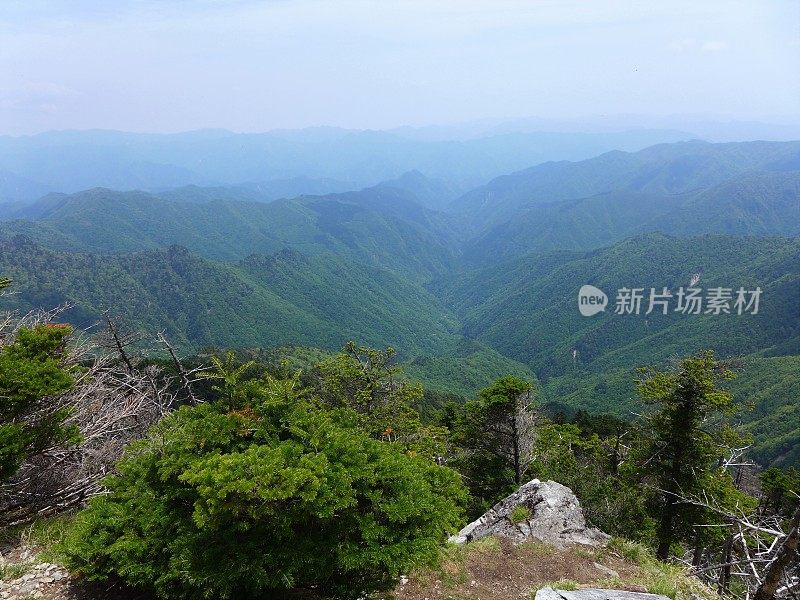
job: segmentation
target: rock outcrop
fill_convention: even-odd
[[[451,537],[452,542],[463,543],[491,536],[500,536],[509,538],[516,542],[536,540],[561,548],[574,544],[601,546],[606,544],[611,537],[596,529],[587,527],[579,502],[570,489],[554,481],[541,482],[535,479],[520,487],[517,491],[505,498],[478,519],[465,527],[455,536]]]
[[[589,588],[571,591],[554,589],[548,587],[538,590],[535,596],[535,600],[670,600],[665,596],[653,594],[610,589]]]
[[[14,579],[0,581],[0,600],[10,600],[36,598],[50,598],[61,597],[58,591],[68,578],[67,570],[55,564],[41,563],[27,566],[27,572]]]

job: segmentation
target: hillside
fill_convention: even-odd
[[[14,294],[1,299],[2,310],[27,310],[69,302],[75,305],[63,318],[81,327],[92,326],[106,309],[127,326],[152,335],[162,330],[186,352],[206,347],[268,347],[297,344],[337,351],[349,340],[377,347],[395,346],[402,361],[408,361],[410,374],[428,383],[431,389],[469,395],[509,371],[533,379],[531,370],[480,343],[467,343],[459,336],[457,320],[427,290],[385,269],[367,266],[329,254],[309,256],[287,249],[271,255],[252,255],[235,264],[218,263],[198,256],[181,247],[119,255],[54,252],[37,245],[27,237],[19,236],[0,244],[0,271],[14,280]]]
[[[756,406],[741,416],[746,431],[760,434],[752,455],[765,463],[776,461],[796,464],[800,450],[800,432],[795,424],[800,384],[795,374],[800,347],[800,243],[798,239],[712,236],[680,239],[657,234],[647,234],[589,253],[557,252],[526,257],[436,283],[433,289],[461,320],[463,334],[531,367],[543,383],[543,402],[558,405],[551,410],[573,411],[578,408],[629,417],[641,407],[634,388],[634,368],[644,365],[664,365],[677,357],[708,348],[715,349],[720,357],[745,357],[739,378],[730,385],[740,403]],[[697,285],[705,290],[718,286],[749,289],[762,288],[759,314],[684,315],[675,313],[647,315],[647,292],[640,315],[614,315],[616,291],[623,287],[687,288],[691,274],[700,272],[702,277]],[[577,292],[587,282],[607,292],[610,304],[603,313],[583,318],[577,310]]]
[[[456,323],[430,294],[386,271],[363,267],[329,255],[309,257],[286,251],[269,257],[252,256],[235,266],[218,263],[199,257],[180,247],[115,256],[61,253],[46,250],[20,236],[2,245],[0,269],[14,279],[16,294],[3,303],[20,308],[55,305],[70,299],[78,305],[68,317],[86,326],[106,308],[133,324],[141,324],[151,331],[163,329],[180,341],[198,347],[209,345],[236,346],[270,346],[292,343],[337,348],[351,338],[378,345],[393,344],[411,351],[441,348],[441,344],[455,337]]]
[[[717,144],[694,141],[653,146],[637,152],[614,151],[580,162],[549,162],[500,177],[465,194],[451,203],[452,210],[469,216],[477,228],[487,228],[501,223],[511,218],[518,210],[535,205],[563,200],[584,198],[615,191],[642,192],[658,195],[670,195],[683,193],[720,184],[734,177],[753,171],[779,171],[796,170],[797,158],[800,151],[800,142],[752,142]]]
[[[393,188],[406,191],[412,194],[419,203],[428,208],[441,211],[446,209],[450,202],[460,195],[457,187],[442,180],[425,177],[420,171],[414,170],[403,174],[398,178],[379,183],[375,188]]]
[[[41,184],[7,171],[0,169],[0,199],[4,202],[17,202],[35,199],[46,194],[49,191],[47,187]]]
[[[395,591],[397,600],[421,600],[439,597],[450,598],[501,600],[534,599],[538,590],[547,586],[568,590],[591,588],[634,590],[663,595],[674,600],[713,600],[715,593],[711,588],[688,576],[679,568],[650,559],[643,548],[619,539],[612,540],[609,548],[595,549],[581,546],[559,549],[535,541],[514,546],[509,540],[500,538],[487,538],[459,548],[447,548],[442,564],[437,569],[422,569],[412,574],[408,581]]]
[[[303,195],[323,195],[333,193],[339,193],[359,188],[356,183],[327,178],[312,178],[299,176],[285,179],[275,179],[258,182],[246,182],[235,185],[219,186],[201,186],[192,184],[180,187],[155,191],[159,197],[172,200],[194,202],[198,201],[231,200],[266,202],[283,198],[292,198]]]
[[[534,252],[597,249],[632,236],[657,231],[678,236],[707,234],[796,236],[800,231],[800,171],[766,171],[736,175],[718,184],[686,192],[670,194],[622,188],[587,197],[534,204],[516,211],[511,218],[476,232],[472,222],[481,212],[449,214],[426,207],[441,205],[454,191],[443,183],[413,172],[364,190],[270,201],[263,193],[249,188],[204,188],[192,186],[154,194],[96,189],[70,195],[52,194],[26,205],[13,204],[0,214],[0,235],[24,234],[55,250],[114,253],[153,249],[176,243],[214,260],[239,260],[252,253],[272,253],[287,246],[305,253],[333,252],[369,264],[391,268],[422,282],[435,275],[463,268],[486,266]],[[787,145],[769,144],[772,156]],[[631,156],[649,156],[649,149]],[[739,148],[745,155],[753,149]],[[584,163],[569,163],[571,169]]]
[[[521,256],[529,252],[542,252],[556,249],[585,250],[601,247],[638,234],[658,231],[678,236],[717,234],[759,236],[800,236],[800,171],[778,171],[750,173],[698,191],[671,195],[663,195],[650,192],[619,190],[579,199],[547,203],[520,210],[513,218],[492,228],[469,243],[464,252],[468,261],[475,264],[488,264],[492,262]]]
[[[674,238],[656,233],[635,237],[601,250],[584,253],[555,253],[531,256],[441,281],[432,288],[462,320],[465,335],[488,343],[501,352],[532,366],[542,378],[568,373],[577,365],[582,369],[597,370],[633,362],[650,363],[706,347],[713,347],[723,354],[745,354],[772,348],[783,354],[797,352],[800,323],[795,314],[800,277],[800,243],[797,239],[712,236],[693,238]],[[758,316],[741,315],[697,316],[669,314],[613,315],[615,291],[623,287],[687,288],[691,274],[702,272],[700,286],[707,289],[715,286],[763,288],[763,300]],[[577,311],[577,291],[585,282],[597,286],[609,295],[610,305],[604,313],[587,319]],[[578,350],[577,363],[573,363],[572,350]]]
[[[764,356],[756,354],[734,359],[738,376],[727,387],[732,391],[741,411],[733,420],[755,438],[748,454],[761,465],[775,464],[783,466],[800,464],[800,407],[797,400],[800,396],[800,356]],[[551,378],[542,390],[546,411],[551,414],[561,412],[571,415],[580,408],[594,414],[613,414],[630,420],[640,410],[641,404],[634,387],[636,379],[635,367],[611,368],[598,373],[577,372]]]
[[[735,385],[764,409],[745,417],[748,431],[771,431],[752,452],[762,461],[797,461],[798,433],[775,415],[791,414],[798,391],[789,371],[800,352],[800,246],[800,171],[796,170],[800,143],[755,142],[722,144],[691,142],[656,146],[632,153],[616,151],[582,162],[544,164],[490,183],[451,202],[447,213],[430,208],[444,206],[456,193],[453,184],[413,172],[358,191],[274,200],[255,183],[229,187],[184,187],[156,193],[94,189],[74,194],[50,194],[33,203],[8,205],[0,225],[0,273],[14,277],[16,294],[3,302],[10,307],[52,306],[68,299],[78,303],[68,317],[81,325],[90,324],[107,307],[135,327],[151,332],[163,329],[189,351],[208,346],[266,348],[287,345],[336,350],[347,340],[378,347],[395,346],[410,376],[424,381],[431,391],[468,396],[504,372],[543,382],[542,401],[570,412],[580,408],[626,415],[635,409],[631,370],[643,364],[664,364],[678,356],[711,347],[724,357],[745,357],[753,365]],[[613,315],[616,290],[624,286],[676,290],[699,272],[701,288],[763,289],[759,315]],[[605,313],[583,318],[576,308],[577,290],[586,283],[599,287],[611,298]],[[472,202],[490,189],[490,203]]]
[[[388,187],[318,197],[314,196],[266,203],[223,199],[206,201],[201,197],[192,202],[178,202],[143,192],[120,192],[104,189],[95,189],[72,195],[52,194],[16,213],[17,220],[0,223],[0,235],[7,236],[23,233],[55,250],[101,253],[120,253],[180,245],[211,259],[234,261],[253,253],[270,253],[289,247],[309,254],[332,252],[370,264],[396,269],[414,277],[426,277],[451,265],[455,257],[453,246],[458,235],[457,219],[421,207],[408,192]]]

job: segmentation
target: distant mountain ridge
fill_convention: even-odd
[[[583,198],[536,204],[519,210],[512,218],[493,227],[470,242],[464,250],[468,262],[480,264],[517,257],[532,252],[541,252],[556,249],[584,250],[601,247],[637,234],[660,231],[679,236],[691,236],[712,233],[718,234],[759,236],[764,235],[800,236],[800,171],[748,172],[707,188],[671,195],[635,190],[618,190]]]
[[[614,191],[642,192],[663,195],[679,194],[717,185],[737,176],[754,171],[773,171],[796,170],[795,163],[800,155],[800,142],[751,142],[716,144],[694,141],[653,146],[637,152],[612,151],[594,158],[574,163],[565,161],[546,163],[498,178],[457,198],[450,205],[452,210],[469,216],[477,227],[484,230],[507,220],[519,210],[557,201],[584,198]]]
[[[0,234],[24,233],[55,249],[100,252],[126,252],[179,244],[214,259],[235,260],[254,252],[273,252],[288,246],[311,254],[322,251],[338,252],[424,278],[462,266],[482,266],[536,252],[598,248],[632,236],[654,231],[683,236],[707,234],[799,236],[800,232],[800,171],[791,169],[800,158],[800,142],[758,142],[719,144],[693,142],[654,146],[635,153],[611,152],[583,162],[548,163],[509,175],[453,199],[459,193],[453,186],[415,171],[362,190],[275,200],[251,187],[184,187],[157,193],[92,190],[70,195],[51,194],[34,203],[0,211]]]
[[[18,137],[0,136],[0,171],[32,183],[33,189],[0,185],[0,201],[33,200],[49,191],[72,193],[100,186],[120,190],[142,189],[152,191],[189,185],[218,186],[263,185],[267,189],[284,187],[289,194],[343,192],[338,182],[350,182],[354,188],[368,187],[415,169],[467,190],[499,175],[548,160],[562,159],[579,160],[616,148],[635,150],[657,143],[687,139],[687,134],[673,130],[612,132],[601,135],[574,133],[530,133],[504,134],[459,141],[415,140],[391,132],[329,128],[315,128],[306,130],[276,131],[259,134],[238,134],[226,131],[206,130],[176,134],[137,134],[114,131],[65,131]],[[317,182],[314,186],[301,184],[297,177]]]

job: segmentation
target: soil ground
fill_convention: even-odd
[[[509,539],[491,538],[460,546],[449,545],[444,551],[439,565],[404,576],[393,593],[378,596],[388,600],[515,600],[532,598],[538,589],[547,586],[565,589],[576,589],[582,587],[600,587],[662,594],[674,600],[690,600],[694,594],[704,600],[714,599],[715,595],[698,581],[686,577],[680,569],[655,561],[643,547],[616,539],[606,548],[573,547],[561,550],[536,542],[514,545]],[[53,563],[47,551],[24,541],[0,544],[0,600],[156,600],[152,595],[131,589],[118,581],[91,583],[69,576],[65,569]]]
[[[689,600],[694,595],[712,599],[713,593],[697,581],[684,576],[679,568],[661,564],[649,557],[648,552],[639,546],[622,541],[615,541],[607,548],[573,547],[561,550],[543,544],[531,542],[514,546],[508,539],[487,539],[462,547],[449,549],[439,568],[413,574],[397,588],[393,596],[397,600],[516,600],[534,597],[537,590],[547,586],[564,589],[576,589],[584,587],[599,587],[660,594],[678,600]]]

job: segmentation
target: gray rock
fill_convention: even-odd
[[[491,536],[507,537],[518,543],[523,541],[536,540],[561,548],[574,544],[593,546],[603,546],[611,537],[596,529],[588,528],[577,498],[570,489],[554,481],[541,482],[535,479],[520,487],[517,491],[501,501],[478,519],[465,527],[455,536],[450,537],[450,541],[459,544]],[[511,515],[516,507],[524,507],[526,511],[518,511],[527,517],[516,523]]]
[[[537,591],[535,600],[670,600],[665,596],[653,594],[609,589],[590,588],[571,591],[554,589],[547,587]]]
[[[616,571],[599,563],[595,562],[593,564],[595,568],[609,577],[618,578],[620,574]]]

